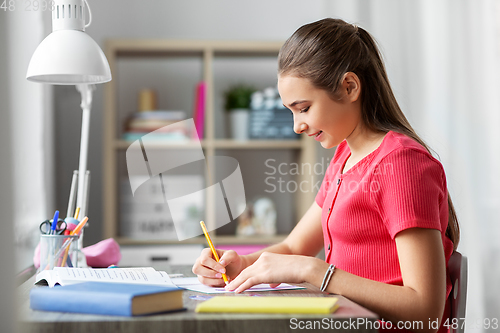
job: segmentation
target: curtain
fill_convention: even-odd
[[[26,74],[29,62],[34,51],[46,35],[51,16],[48,11],[25,11],[19,8],[5,14],[6,33],[4,38],[2,50],[7,61],[6,74],[1,80],[7,80],[4,105],[8,105],[7,113],[10,119],[10,147],[8,156],[1,156],[10,161],[12,170],[11,180],[13,185],[12,191],[6,199],[9,203],[8,207],[11,211],[12,220],[4,223],[12,223],[14,227],[14,242],[16,258],[16,265],[15,270],[19,272],[33,263],[32,259],[34,249],[39,240],[38,226],[43,220],[51,218],[53,203],[53,144],[52,139],[53,135],[51,97],[51,86],[31,82],[26,80]]]
[[[13,189],[12,179],[12,169],[11,160],[7,158],[11,155],[11,145],[10,124],[9,103],[7,91],[8,89],[8,75],[7,54],[3,46],[0,50],[0,101],[0,114],[1,118],[0,125],[0,189],[1,193],[0,208],[0,223],[2,223],[2,232],[0,232],[0,264],[2,268],[0,271],[0,310],[0,323],[2,323],[2,329],[8,332],[12,332],[16,329],[14,319],[16,314],[13,306],[15,299],[15,290],[14,259],[12,255],[12,239],[13,227],[10,221],[12,221],[12,216],[10,208],[10,195]],[[6,25],[5,20],[0,20],[0,45],[5,45],[7,40]]]
[[[500,84],[498,80],[500,60],[499,49],[499,25],[500,13],[497,2],[493,0],[470,0],[466,1],[440,0],[407,1],[389,0],[359,0],[350,2],[340,1],[326,1],[325,5],[328,16],[341,18],[349,22],[358,24],[371,32],[380,44],[391,83],[400,105],[419,135],[428,143],[445,167],[449,191],[457,211],[461,230],[461,240],[457,251],[468,257],[468,288],[466,322],[466,332],[486,332],[488,319],[497,318],[500,311],[500,244],[497,240],[500,235],[500,177],[498,171],[500,167]]]

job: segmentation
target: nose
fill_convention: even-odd
[[[300,134],[304,132],[308,128],[307,124],[296,117],[294,115],[294,132],[298,134]]]

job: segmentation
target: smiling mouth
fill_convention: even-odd
[[[317,136],[321,135],[322,131],[318,131],[320,132],[316,133],[315,137],[319,137]]]

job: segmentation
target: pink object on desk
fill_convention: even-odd
[[[85,255],[88,266],[96,268],[105,268],[111,265],[116,265],[120,261],[121,257],[120,247],[113,238],[108,238],[93,245],[83,248],[82,250]],[[33,260],[35,268],[39,269],[40,265],[40,245],[39,243],[35,249]]]
[[[93,245],[83,248],[82,250],[85,255],[86,259],[88,265],[95,268],[105,268],[111,265],[117,265],[121,258],[120,248],[116,241],[112,238],[108,238]]]
[[[224,245],[216,246],[217,249],[224,250],[233,250],[239,255],[244,255],[252,253],[268,247],[270,245],[264,244],[260,244],[256,245]]]

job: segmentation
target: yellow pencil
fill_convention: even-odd
[[[217,262],[221,261],[220,260],[207,230],[204,222],[202,221],[200,221],[200,225],[201,225],[203,231],[209,245],[213,254],[213,255]],[[222,274],[223,279],[226,284],[228,284],[228,280],[226,274]]]
[[[75,211],[74,218],[74,219],[78,219],[79,214],[80,210],[80,207],[77,207]]]
[[[68,246],[65,251],[61,265],[61,267],[65,267],[69,251],[69,248],[71,247]]]

